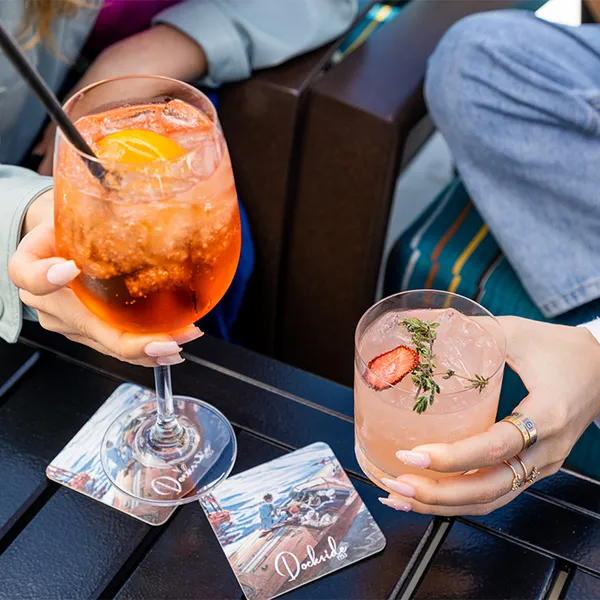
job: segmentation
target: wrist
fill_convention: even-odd
[[[588,330],[600,345],[600,317],[594,320],[580,325],[580,326]]]
[[[594,338],[595,344],[591,348],[592,354],[596,356],[598,361],[599,369],[600,371],[600,318],[598,318],[593,321],[586,323],[580,325],[579,327],[585,329],[590,336]],[[600,399],[595,420],[596,424],[600,427]]]
[[[43,223],[52,222],[54,209],[53,202],[53,190],[51,189],[40,194],[30,205],[26,213],[23,223],[22,236],[24,236],[37,226]]]

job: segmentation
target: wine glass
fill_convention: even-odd
[[[109,324],[133,333],[169,333],[184,328],[207,314],[222,298],[234,277],[240,255],[241,233],[239,210],[229,154],[214,106],[205,95],[190,85],[164,77],[127,76],[95,83],[73,96],[64,108],[97,156],[84,156],[58,131],[55,152],[55,225],[58,256],[74,260],[82,272],[70,287],[90,310]],[[157,401],[125,410],[108,428],[101,447],[102,464],[109,479],[121,491],[141,501],[159,505],[176,505],[196,500],[229,475],[235,461],[237,445],[232,426],[217,409],[198,399],[172,395],[170,366],[159,366],[154,369]],[[93,177],[83,160],[99,162],[105,173],[101,181]]]

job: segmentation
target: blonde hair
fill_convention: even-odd
[[[83,3],[79,0],[24,0],[25,20],[20,34],[19,39],[24,45],[24,49],[29,49],[41,42],[53,47],[54,41],[52,35],[52,29],[56,20],[62,17],[70,17],[74,16],[79,8]]]

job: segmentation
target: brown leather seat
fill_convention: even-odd
[[[373,301],[396,176],[432,133],[421,91],[427,59],[444,32],[457,20],[470,13],[511,6],[509,0],[411,0],[394,20],[384,25],[342,63],[327,69],[335,44],[222,90],[220,114],[230,147],[238,189],[248,211],[257,247],[256,271],[247,296],[240,324],[249,346],[300,367],[344,383],[351,383],[354,326],[363,312]]]

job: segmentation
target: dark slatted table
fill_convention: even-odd
[[[485,517],[447,520],[394,512],[376,501],[381,494],[360,472],[353,451],[352,390],[207,337],[187,346],[187,362],[173,370],[176,392],[200,397],[222,410],[234,424],[240,445],[236,471],[244,470],[316,441],[329,442],[386,536],[388,545],[382,553],[290,593],[289,598],[322,599],[436,598],[453,599],[546,599],[580,600],[600,598],[600,485],[564,471],[538,484],[507,507]],[[20,345],[0,344],[0,599],[80,599],[84,598],[153,599],[241,599],[242,593],[198,503],[179,508],[167,524],[155,529],[45,479],[45,467],[119,384],[126,380],[151,387],[152,372],[113,361],[27,323]]]

